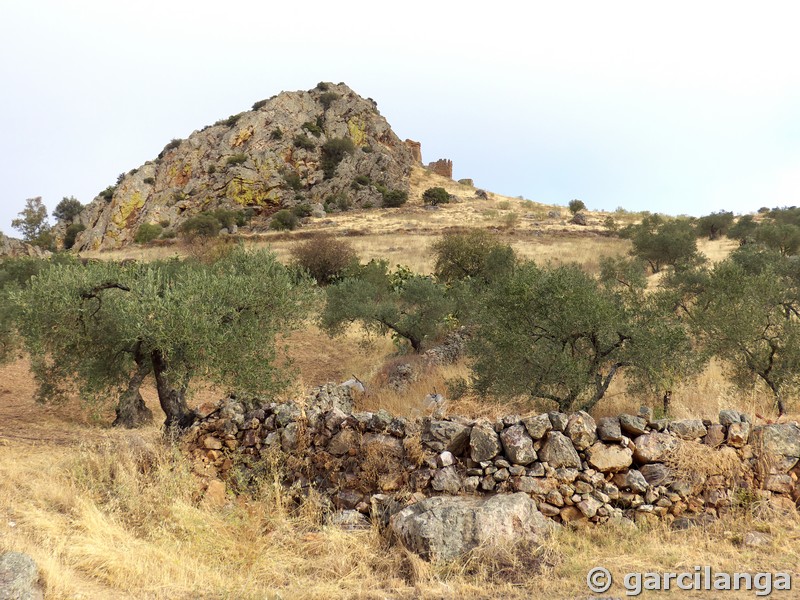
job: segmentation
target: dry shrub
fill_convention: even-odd
[[[347,268],[358,263],[358,257],[352,245],[346,241],[337,238],[332,235],[319,235],[294,246],[290,251],[295,264],[305,270],[321,285],[329,284],[339,278]]]
[[[421,431],[416,431],[411,435],[404,438],[403,443],[406,457],[410,462],[418,467],[421,467],[425,459],[425,455],[421,439]]]
[[[673,451],[666,456],[663,462],[677,478],[697,482],[705,481],[708,477],[721,475],[728,481],[739,480],[744,473],[744,465],[733,448],[726,446],[716,449],[704,444],[691,440],[681,440]]]

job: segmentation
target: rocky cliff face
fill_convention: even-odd
[[[172,140],[156,158],[120,177],[117,185],[102,192],[88,205],[78,219],[87,227],[77,238],[75,248],[81,250],[114,249],[130,244],[142,223],[160,224],[174,229],[189,218],[205,210],[252,208],[256,214],[269,214],[281,208],[304,204],[321,204],[333,210],[351,207],[381,207],[385,192],[392,190],[407,191],[410,171],[415,159],[406,145],[397,137],[372,100],[363,99],[344,84],[319,84],[315,89],[303,92],[285,92],[254,105],[253,109],[225,119],[192,134],[185,140]]]

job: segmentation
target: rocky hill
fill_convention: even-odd
[[[100,193],[77,218],[87,228],[77,237],[75,248],[79,250],[105,250],[123,247],[132,242],[141,224],[157,224],[175,230],[185,221],[201,212],[219,208],[238,210],[249,208],[253,214],[267,215],[281,208],[305,204],[320,214],[323,209],[381,207],[392,191],[407,192],[411,167],[417,163],[410,148],[397,137],[372,100],[362,98],[344,84],[321,83],[309,91],[285,92],[253,105],[253,109],[230,117],[191,134],[188,139],[171,141],[155,159],[121,176],[116,184]]]

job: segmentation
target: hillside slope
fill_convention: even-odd
[[[145,223],[174,228],[200,212],[217,208],[235,209],[250,208],[254,214],[268,214],[282,207],[306,204],[320,212],[325,202],[353,207],[383,206],[385,192],[393,190],[408,191],[410,169],[415,162],[410,150],[395,134],[372,100],[363,99],[347,86],[322,83],[310,91],[286,92],[255,104],[253,109],[225,119],[192,134],[185,140],[172,140],[156,158],[121,176],[116,185],[105,190],[88,205],[78,219],[87,229],[78,236],[75,246],[77,250],[103,250],[121,248],[132,242],[140,226]]]

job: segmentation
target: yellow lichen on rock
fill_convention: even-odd
[[[363,119],[359,117],[353,117],[347,121],[349,134],[355,145],[359,147],[364,145],[367,140],[366,125]]]
[[[250,128],[240,130],[235,137],[231,145],[234,148],[240,147],[242,145],[252,137],[254,132],[252,127],[248,127]]]
[[[112,217],[111,222],[117,227],[121,229],[129,225],[129,219],[133,214],[144,206],[145,199],[139,191],[135,191],[127,201],[121,201]]]

